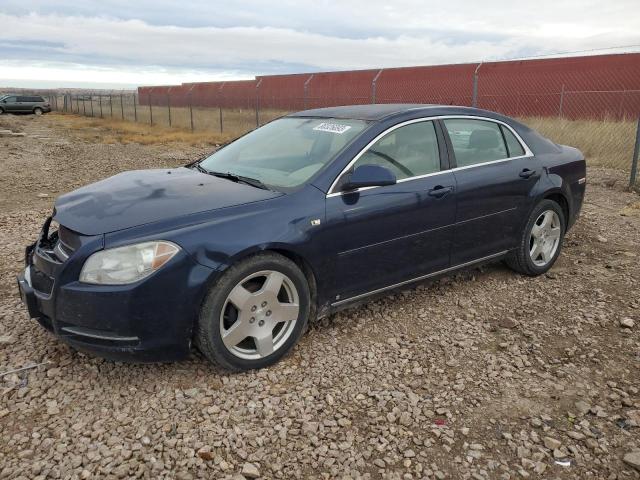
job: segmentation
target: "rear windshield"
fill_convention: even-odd
[[[268,186],[277,187],[295,187],[304,183],[324,166],[333,160],[337,153],[366,128],[367,122],[359,120],[325,118],[321,119],[286,117],[269,123],[253,131],[214,153],[199,164],[209,171],[233,174],[257,179]]]

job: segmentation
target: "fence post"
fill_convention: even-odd
[[[563,116],[563,108],[564,100],[565,88],[565,84],[562,84],[561,93],[560,93],[559,112],[559,117],[562,118]]]
[[[372,104],[376,104],[376,93],[377,83],[378,79],[382,73],[383,69],[379,69],[379,70],[375,76],[372,81],[371,92],[371,96]]]
[[[121,106],[121,116],[122,120],[124,120],[124,116],[123,99],[123,93],[120,94]]]
[[[479,75],[479,71],[483,63],[484,62],[480,62],[476,68],[473,75],[473,82],[472,103],[472,107],[477,108],[478,100],[478,87]]]
[[[640,150],[640,116],[638,120],[636,132],[636,136],[630,175],[629,188],[632,189],[636,186],[636,180],[637,172]]]
[[[94,112],[93,99],[93,95],[91,95],[90,98],[91,109],[91,113],[92,119],[94,116]]]
[[[86,103],[85,101],[86,99],[84,94],[82,97],[83,113],[83,115],[86,116]]]
[[[170,100],[170,96],[171,95],[167,94],[167,98],[168,114],[168,119],[169,127],[173,126],[172,125],[171,112]]]
[[[303,88],[303,109],[307,110],[308,90],[308,85],[312,78],[313,78],[314,74],[311,74],[307,80],[305,82]]]
[[[225,84],[225,82],[223,82],[219,89],[218,94],[219,114],[220,133],[223,133],[223,120],[222,103],[223,97],[222,90]]]
[[[255,110],[256,128],[259,127],[259,88],[262,81],[262,79],[260,79],[256,85],[256,91],[255,106]]]
[[[103,117],[102,97],[102,95],[99,95],[99,99],[100,115],[101,120]]]
[[[152,113],[151,96],[149,92],[148,95],[149,112],[150,116],[150,126],[153,126],[153,117]]]
[[[137,113],[136,98],[136,94],[134,91],[133,95],[133,99],[134,115],[134,122],[138,123],[137,122]]]
[[[109,99],[110,111],[110,115],[112,119],[113,117],[113,107],[112,94],[109,94]]]
[[[192,94],[190,91],[188,94],[189,105],[190,123],[191,130],[193,133],[194,129],[193,117],[192,104]]]

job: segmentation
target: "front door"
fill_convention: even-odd
[[[396,175],[397,183],[393,185],[361,189],[353,192],[344,192],[338,191],[330,193],[326,200],[326,223],[323,240],[329,253],[326,261],[330,263],[330,287],[333,303],[409,280],[428,273],[446,269],[449,265],[449,254],[455,216],[455,179],[452,173],[442,169],[441,149],[444,138],[433,121],[420,121],[399,127],[389,132],[358,156],[345,175],[360,165],[373,164],[384,166]]]
[[[10,97],[8,97],[4,99],[3,100],[3,106],[4,110],[8,112],[12,112],[19,111],[18,101],[18,97],[14,96]]]
[[[520,235],[523,223],[531,207],[533,198],[530,194],[540,176],[541,164],[520,142],[507,126],[490,120],[456,118],[443,120],[444,130],[449,136],[457,167],[454,171],[457,189],[456,195],[457,205],[456,224],[451,254],[453,266],[498,254],[515,247]]]

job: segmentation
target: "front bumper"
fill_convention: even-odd
[[[82,244],[65,262],[57,262],[41,244],[48,235],[46,223],[43,233],[37,243],[27,248],[25,256],[25,271],[17,277],[19,291],[30,317],[34,318],[46,329],[61,340],[79,350],[113,360],[140,362],[173,361],[187,358],[190,352],[192,332],[212,270],[195,262],[182,250],[160,270],[138,283],[114,286],[85,284],[77,281],[81,267],[90,254],[102,248],[102,237],[84,238]]]

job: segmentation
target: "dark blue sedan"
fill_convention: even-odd
[[[489,261],[505,260],[513,269],[527,275],[539,275],[551,268],[560,253],[563,237],[579,215],[585,189],[585,159],[578,149],[555,144],[517,121],[492,112],[462,107],[387,104],[351,106],[303,111],[280,118],[236,140],[204,159],[182,168],[125,172],[59,197],[36,242],[26,249],[26,268],[17,281],[31,318],[75,348],[118,360],[165,361],[188,357],[193,342],[208,359],[229,369],[251,369],[271,365],[293,348],[311,320],[391,289]]]

